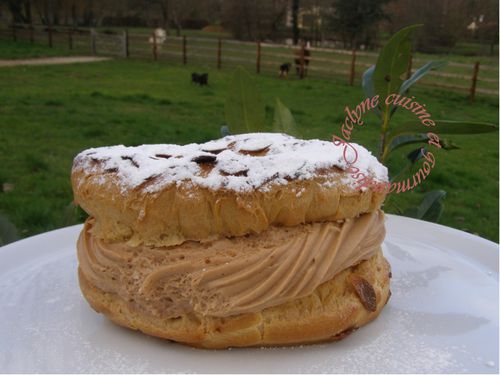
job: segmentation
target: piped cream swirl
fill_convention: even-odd
[[[384,218],[381,210],[339,223],[327,222],[301,225],[294,227],[273,227],[261,234],[217,240],[207,243],[189,241],[174,247],[153,248],[145,246],[133,247],[120,243],[105,243],[92,235],[93,217],[87,221],[78,241],[78,255],[81,271],[90,282],[106,292],[116,293],[136,308],[153,315],[169,318],[191,313],[222,317],[237,314],[254,312],[311,294],[321,284],[329,280],[343,270],[373,256],[380,247],[385,235]]]

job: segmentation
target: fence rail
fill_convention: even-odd
[[[312,47],[306,53],[303,47],[259,42],[247,42],[214,38],[169,36],[162,38],[152,32],[148,34],[133,33],[126,30],[115,32],[98,32],[93,29],[19,24],[14,24],[7,27],[0,27],[0,38],[35,43],[44,43],[51,47],[63,47],[78,53],[87,53],[128,58],[139,58],[175,62],[181,64],[195,63],[199,65],[221,69],[238,65],[242,65],[258,73],[277,74],[280,64],[291,63],[291,74],[327,79],[352,85],[359,83],[364,70],[376,62],[377,54],[373,52]],[[469,64],[451,61],[442,70],[430,72],[429,76],[419,81],[420,85],[468,93],[469,100],[474,101],[476,94],[498,95],[498,67],[477,62]],[[420,67],[426,60],[414,57],[409,65],[408,75]]]

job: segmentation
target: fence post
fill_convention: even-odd
[[[299,55],[300,61],[300,79],[303,79],[304,77],[305,65],[305,44],[303,43],[301,43],[300,56]]]
[[[479,69],[479,65],[480,65],[479,61],[477,61],[474,66],[473,74],[472,79],[470,91],[470,96],[469,98],[471,103],[473,103],[475,99],[475,95],[476,89],[477,80]]]
[[[72,34],[72,30],[71,26],[68,30],[68,47],[71,51],[73,48],[73,39]]]
[[[406,79],[409,79],[411,77],[412,73],[412,66],[413,54],[410,52],[409,62],[408,63]]]
[[[157,41],[156,34],[153,30],[152,38],[153,42],[153,59],[156,61],[158,58]]]
[[[90,31],[90,43],[91,51],[92,55],[96,55],[96,38],[95,31],[96,30],[92,29]]]
[[[353,47],[352,52],[351,65],[350,70],[349,85],[353,86],[354,85],[355,75],[355,71],[356,53],[356,49],[354,48]]]
[[[125,29],[123,33],[122,45],[123,57],[128,58],[129,56],[129,38],[128,29]]]
[[[12,25],[12,37],[14,42],[18,41],[17,40],[17,38],[16,27],[14,23]]]
[[[185,35],[183,35],[182,47],[183,49],[183,63],[184,65],[187,64],[187,40]]]
[[[218,42],[217,57],[217,69],[221,69],[221,53],[222,45],[221,38],[218,38]]]
[[[259,40],[257,43],[257,49],[256,66],[256,70],[257,74],[260,74],[261,55],[261,43]]]
[[[30,43],[33,44],[34,42],[34,28],[32,24],[30,24]]]
[[[53,45],[52,36],[52,29],[51,25],[48,25],[48,30],[47,28],[48,34],[48,44],[51,49]]]

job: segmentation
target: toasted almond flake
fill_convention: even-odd
[[[164,154],[155,154],[155,157],[157,158],[170,159],[168,158],[172,157],[172,155]]]
[[[201,155],[194,158],[190,160],[199,164],[207,163],[208,164],[212,164],[216,163],[216,156],[210,155]]]
[[[262,156],[266,155],[267,151],[268,151],[270,146],[268,146],[260,149],[252,150],[240,149],[239,152],[240,154],[254,156]]]
[[[221,148],[219,149],[202,149],[203,153],[204,152],[210,153],[216,155],[225,150],[227,149],[225,148]]]
[[[248,172],[248,169],[242,169],[244,170],[235,171],[231,171],[231,172],[223,170],[220,171],[221,175],[226,176],[235,176],[239,177],[243,176],[246,177]]]
[[[367,310],[372,312],[376,311],[377,306],[376,295],[375,291],[373,287],[367,280],[362,277],[358,275],[349,275],[349,281],[353,287],[358,297],[363,305]]]
[[[235,146],[235,150],[242,152],[242,151],[253,152],[259,152],[269,148],[273,144],[268,139],[262,138],[261,139],[249,137],[249,138],[238,140]]]
[[[139,168],[139,164],[135,161],[133,157],[129,156],[122,156],[121,159],[124,160],[128,160],[135,168]]]

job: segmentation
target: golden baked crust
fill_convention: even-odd
[[[303,344],[342,339],[349,333],[376,318],[387,302],[390,295],[389,285],[390,279],[390,266],[380,250],[375,256],[343,271],[327,282],[319,286],[311,295],[254,313],[238,315],[225,318],[218,318],[189,315],[168,319],[160,319],[145,315],[134,309],[117,295],[104,292],[89,283],[79,271],[80,286],[86,299],[96,311],[104,314],[117,324],[155,336],[202,348],[216,348],[285,345]],[[353,282],[364,279],[371,285],[375,293],[375,303],[370,310],[369,302],[360,298]]]
[[[336,221],[355,217],[363,213],[377,211],[381,206],[386,194],[372,191],[349,190],[338,183],[328,188],[321,183],[325,179],[320,176],[311,180],[296,180],[284,185],[274,185],[267,191],[258,190],[247,193],[241,193],[229,190],[214,190],[195,186],[171,185],[156,192],[151,193],[139,188],[123,194],[118,184],[113,181],[114,176],[107,174],[86,174],[82,169],[72,173],[75,202],[96,219],[93,235],[109,242],[118,242],[127,241],[129,245],[136,246],[143,243],[152,246],[170,246],[180,244],[187,240],[203,241],[223,237],[230,237],[265,231],[272,225],[295,226],[300,224],[324,221]]]
[[[188,240],[201,241],[260,233],[273,225],[294,226],[305,223],[342,220],[380,209],[386,192],[375,191],[370,187],[363,191],[357,188],[359,176],[347,171],[342,149],[331,142],[316,140],[301,140],[282,134],[254,133],[227,137],[203,144],[177,145],[147,145],[136,147],[117,146],[86,150],[75,157],[72,173],[72,182],[75,202],[96,219],[94,236],[109,242],[126,242],[130,245],[173,246]],[[359,170],[381,181],[387,180],[387,170],[364,148],[356,145],[359,155]]]

